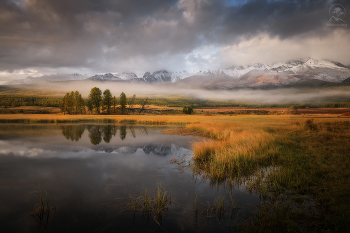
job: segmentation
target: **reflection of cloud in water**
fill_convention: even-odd
[[[73,124],[51,125],[26,125],[4,124],[0,126],[0,140],[8,141],[10,140],[24,143],[30,143],[35,142],[40,144],[39,148],[51,150],[51,149],[61,151],[67,151],[67,149],[74,149],[79,146],[91,148],[91,145],[106,146],[113,146],[118,148],[122,146],[143,147],[146,145],[152,144],[161,145],[159,144],[168,145],[175,144],[189,149],[191,146],[191,141],[199,139],[191,136],[171,135],[164,134],[160,131],[170,128],[167,126],[152,127],[125,125],[99,124]],[[66,149],[62,149],[65,145]]]
[[[170,152],[172,147],[161,144],[163,145],[146,145],[143,147],[143,151],[147,154],[154,153],[152,154],[159,155],[168,155]]]
[[[164,145],[166,144],[155,145],[157,144],[147,144],[142,147],[137,146],[133,147],[132,146],[112,147],[104,146],[94,149],[89,149],[88,151],[93,152],[104,153],[126,154],[133,154],[138,150],[142,150],[145,154],[149,155],[153,155],[164,156],[173,155],[192,154],[192,151],[182,147],[180,147],[174,144]],[[74,150],[70,150],[70,152],[80,153],[82,152],[86,154],[87,150],[83,149],[82,150],[76,149],[72,149]]]
[[[38,130],[34,128],[27,129],[19,126],[9,126],[9,130],[5,131],[0,134],[3,141],[0,140],[0,154],[12,155],[16,156],[36,158],[60,158],[64,159],[83,158],[88,158],[104,154],[125,155],[133,155],[149,157],[150,156],[164,156],[191,155],[190,145],[192,138],[191,136],[168,135],[162,133],[160,130],[168,127],[151,127],[123,125],[101,124],[67,124],[53,127],[47,129],[45,128]],[[11,133],[14,129],[22,133],[15,136]],[[31,135],[32,131],[36,133],[35,136]],[[52,134],[47,132],[55,132]]]
[[[0,154],[7,155],[11,155],[27,157],[35,157],[44,152],[52,152],[50,151],[44,151],[43,149],[39,148],[28,148],[25,146],[15,145],[15,146],[12,144],[4,141],[0,141]]]
[[[0,154],[7,155],[12,155],[26,157],[51,158],[55,157],[62,158],[86,158],[94,156],[96,153],[119,154],[123,154],[127,155],[136,153],[138,150],[144,154],[147,155],[168,156],[191,155],[192,151],[182,147],[172,144],[167,145],[163,144],[158,145],[154,144],[147,144],[143,146],[123,146],[119,147],[111,146],[103,146],[96,148],[77,147],[71,148],[65,148],[65,150],[48,150],[41,148],[37,147],[41,145],[34,145],[30,143],[25,143],[17,141],[0,141]]]
[[[122,141],[126,139],[127,135],[127,130],[130,131],[130,138],[136,138],[136,130],[134,129],[139,129],[140,135],[145,133],[148,135],[147,129],[144,127],[136,127],[123,125],[119,126],[115,125],[67,125],[63,126],[60,126],[62,130],[62,134],[69,140],[74,141],[79,141],[86,127],[88,131],[88,137],[92,145],[98,145],[102,142],[102,138],[105,143],[110,143],[111,139],[117,136],[117,132],[119,131],[119,136]],[[165,156],[172,153],[173,148],[174,144],[170,143],[166,144],[147,144],[143,146],[143,150],[145,154],[151,154]],[[122,148],[102,147],[95,150],[99,152],[114,153],[124,153],[122,154],[131,153],[135,153],[138,147],[136,148],[123,146]]]
[[[128,147],[124,146],[124,147],[119,148],[117,151],[124,154],[132,154],[136,152],[138,148],[134,147]]]

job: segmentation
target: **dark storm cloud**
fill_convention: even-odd
[[[52,68],[67,67],[83,67],[98,71],[108,70],[115,71],[126,69],[130,69],[134,66],[140,66],[145,69],[156,69],[168,62],[172,67],[176,66],[181,67],[184,63],[184,57],[180,54],[187,54],[199,47],[205,45],[211,45],[218,46],[231,45],[245,39],[253,37],[263,33],[283,39],[303,36],[307,33],[317,37],[321,37],[330,33],[334,30],[348,30],[325,27],[328,17],[328,11],[333,2],[312,0],[288,1],[254,0],[233,4],[228,4],[223,0],[108,0],[6,0],[0,2],[0,70],[9,70],[24,69],[30,67],[48,67]],[[348,9],[349,5],[348,1],[336,1]],[[345,20],[350,24],[350,11]]]
[[[227,35],[242,35],[253,36],[264,31],[273,36],[277,36],[282,39],[314,31],[321,35],[330,31],[329,28],[325,27],[325,23],[329,20],[329,8],[335,3],[341,3],[345,8],[349,8],[349,1],[334,1],[308,0],[302,0],[298,1],[294,0],[284,1],[258,0],[252,0],[241,6],[236,8],[232,6],[232,10],[225,19],[225,28]],[[345,17],[345,21],[350,21],[350,13]]]
[[[66,66],[93,65],[98,60],[102,59],[104,55],[103,49],[120,45],[126,49],[133,46],[132,42],[134,37],[140,38],[137,32],[141,26],[142,20],[151,20],[155,15],[158,20],[165,20],[172,14],[171,10],[172,6],[171,1],[160,1],[82,1],[62,0],[58,1],[28,0],[26,1],[1,1],[0,10],[0,61],[2,69],[15,69],[24,66],[50,66],[57,67]],[[125,56],[129,54],[118,54]]]

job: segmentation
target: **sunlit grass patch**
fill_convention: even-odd
[[[192,147],[194,152],[194,157],[196,168],[206,171],[211,179],[215,179],[222,180],[234,176],[241,176],[248,175],[255,171],[260,166],[271,164],[273,160],[277,157],[277,149],[273,143],[274,137],[270,134],[261,130],[244,130],[239,128],[235,130],[235,124],[231,125],[227,124],[218,124],[216,130],[206,134],[215,139],[216,140],[198,142],[194,143]],[[221,134],[219,129],[223,129]]]
[[[155,115],[67,115],[39,114],[35,115],[21,114],[10,115],[0,115],[0,123],[76,123],[81,122],[110,123],[131,124],[154,125],[184,125],[188,124],[199,123],[199,119],[192,116],[166,115],[153,116]]]
[[[350,212],[349,201],[350,186],[347,182],[350,176],[349,168],[350,164],[350,122],[344,119],[334,118],[325,119],[321,118],[310,119],[302,116],[291,119],[285,117],[277,118],[270,117],[265,121],[255,118],[240,119],[234,122],[209,122],[205,124],[199,124],[187,125],[188,129],[198,131],[212,140],[197,142],[193,144],[195,172],[203,174],[214,183],[228,182],[232,184],[244,182],[249,190],[261,194],[262,198],[270,200],[262,206],[253,219],[242,225],[241,231],[265,232],[270,226],[273,233],[275,228],[294,231],[302,229],[302,231],[314,229],[339,232],[350,229],[350,223],[345,219],[350,219]],[[300,202],[305,204],[305,200],[314,204],[313,208],[317,208],[317,216],[311,214],[303,208],[299,208],[297,213],[292,207]],[[260,172],[265,168],[271,168],[265,173]],[[281,196],[285,197],[281,203],[280,199]]]

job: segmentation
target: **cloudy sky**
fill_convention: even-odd
[[[210,69],[225,68],[231,65],[245,65],[257,62],[269,64],[293,59],[309,57],[332,59],[350,66],[350,1],[346,0],[332,1],[306,0],[137,0],[0,0],[0,80],[15,79],[24,76],[37,76],[41,74],[78,72],[83,73],[97,73],[131,71],[135,72],[154,71],[160,69],[176,71],[188,69]],[[349,27],[331,27],[326,25],[330,18],[329,9],[334,4],[341,4],[349,12],[341,18],[347,23]]]

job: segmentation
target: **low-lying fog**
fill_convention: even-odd
[[[126,82],[100,82],[89,80],[83,80],[79,81],[59,82],[52,82],[27,85],[19,85],[15,87],[33,90],[48,90],[68,92],[73,91],[79,91],[86,99],[92,87],[99,87],[103,92],[105,89],[109,89],[113,95],[118,97],[122,91],[129,97],[134,94],[138,97],[189,97],[202,99],[221,100],[230,100],[245,101],[263,104],[294,103],[315,102],[346,102],[350,100],[350,93],[349,89],[330,90],[324,89],[307,89],[285,88],[281,88],[270,90],[255,90],[251,89],[231,90],[208,90],[170,84],[159,84],[149,85],[133,84]]]

